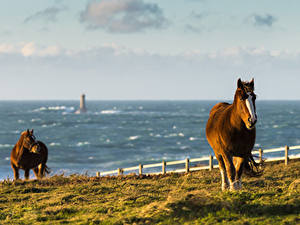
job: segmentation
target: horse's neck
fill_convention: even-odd
[[[237,106],[236,100],[232,103],[231,107],[230,116],[230,123],[233,128],[238,129],[242,129],[243,127],[243,122],[239,114],[237,109],[238,105]]]
[[[20,159],[24,152],[23,141],[24,139],[22,135],[21,137],[18,141],[16,145],[18,158]]]

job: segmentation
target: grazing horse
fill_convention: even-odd
[[[218,161],[222,180],[222,190],[226,190],[229,186],[229,190],[236,190],[241,188],[241,177],[244,168],[245,173],[251,176],[258,176],[262,174],[258,164],[254,160],[251,152],[255,144],[256,132],[255,125],[257,121],[256,108],[255,104],[256,96],[254,92],[254,78],[249,82],[244,82],[238,79],[234,100],[232,104],[222,102],[217,104],[211,109],[206,127],[206,137],[215,154]]]
[[[25,170],[25,180],[29,179],[29,172],[32,168],[34,172],[37,179],[42,178],[45,174],[45,172],[49,174],[49,169],[46,165],[47,160],[48,156],[48,150],[46,146],[43,142],[37,140],[33,134],[33,130],[28,130],[21,133],[21,135],[19,139],[12,150],[11,155],[11,166],[14,172],[14,178],[15,180],[19,179],[19,169]]]

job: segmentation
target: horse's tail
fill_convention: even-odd
[[[244,165],[244,171],[246,175],[253,177],[258,177],[262,175],[264,170],[264,161],[258,162],[260,163],[255,162],[255,161],[252,154],[246,159],[246,161]]]
[[[49,174],[51,171],[51,170],[46,164],[45,166],[45,173]]]

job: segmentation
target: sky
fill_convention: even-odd
[[[254,78],[258,100],[282,99],[293,100],[300,100],[299,84],[300,80],[300,0],[254,0],[250,1],[242,0],[42,0],[29,0],[23,1],[11,0],[1,2],[0,15],[0,100],[20,100],[79,99],[80,93],[86,93],[87,99],[100,100],[191,100],[232,99],[236,88],[237,79],[248,80]]]

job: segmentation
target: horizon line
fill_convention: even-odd
[[[84,99],[87,101],[231,101],[234,99],[97,99],[91,98],[93,99]],[[80,101],[80,98],[76,99],[0,99],[0,102],[9,101]],[[300,99],[258,99],[255,101],[300,101]]]

